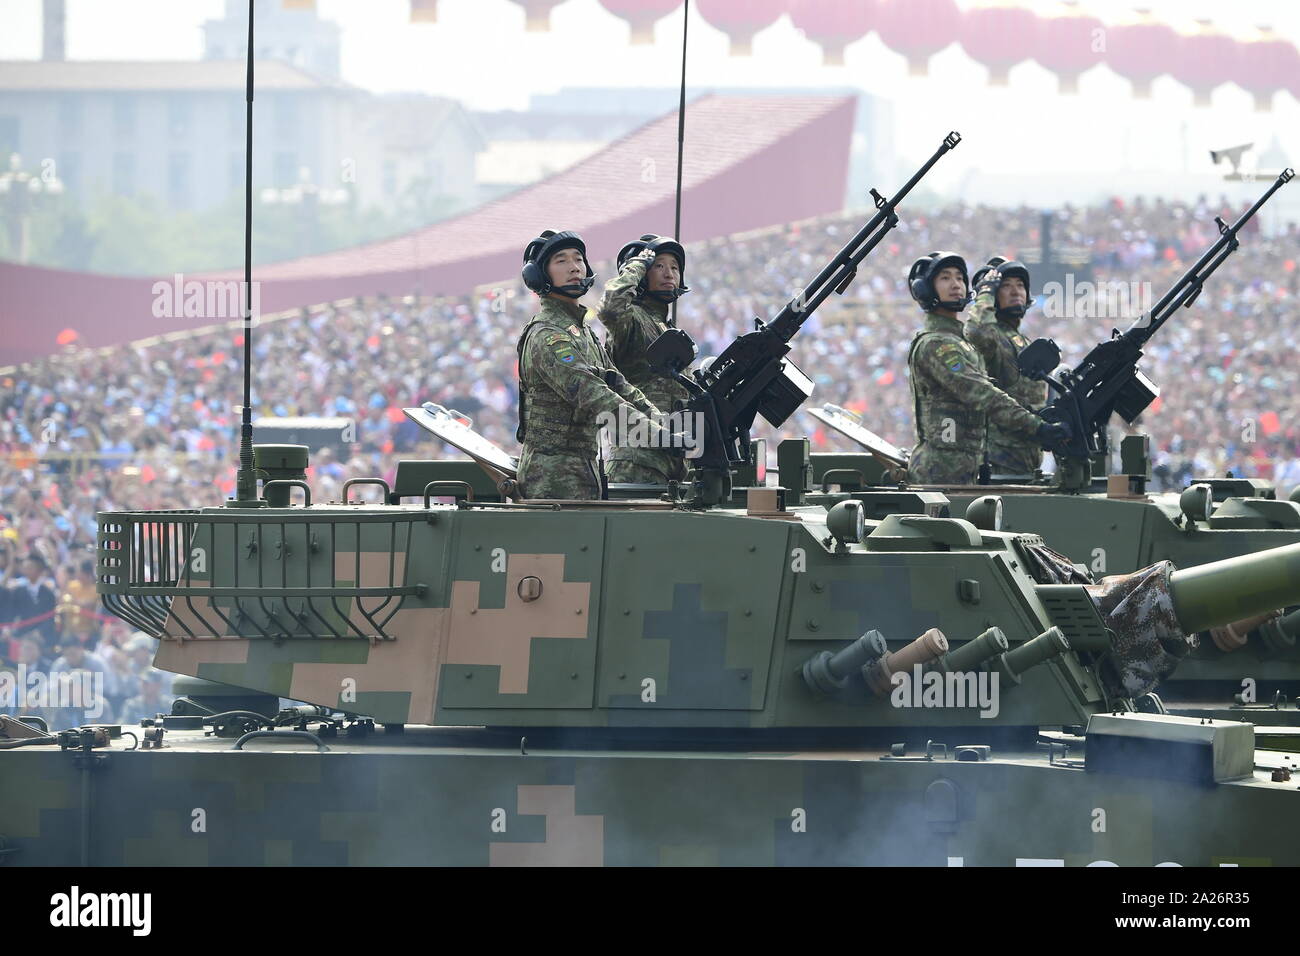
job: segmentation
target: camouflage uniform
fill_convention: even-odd
[[[1019,319],[996,319],[995,293],[987,290],[976,296],[965,326],[965,337],[979,352],[989,376],[999,388],[1026,407],[1037,410],[1043,407],[1047,400],[1047,387],[1045,383],[1026,378],[1020,373],[1017,360],[1019,353],[1029,342],[1019,331]],[[987,451],[992,470],[996,474],[1030,475],[1041,466],[1043,451],[1035,439],[990,422],[988,428]]]
[[[911,455],[908,467],[910,481],[926,484],[969,484],[975,482],[984,452],[988,424],[995,421],[1013,434],[1034,435],[1042,421],[997,387],[989,380],[977,350],[964,338],[959,320],[931,312],[926,314],[925,327],[913,340],[908,360],[918,442]]]
[[[669,306],[648,295],[638,295],[638,288],[655,256],[653,250],[647,250],[627,261],[620,274],[607,283],[596,315],[609,331],[607,342],[609,353],[619,371],[664,413],[673,411],[675,402],[689,398],[687,390],[677,382],[652,370],[645,359],[645,350],[667,327]],[[611,453],[609,476],[611,481],[664,484],[670,480],[685,481],[688,468],[684,458],[665,449],[616,446]]]
[[[1200,644],[1199,635],[1185,633],[1177,617],[1170,588],[1170,577],[1175,566],[1167,560],[1129,574],[1109,576],[1095,582],[1065,557],[1044,546],[1022,542],[1020,549],[1026,558],[1026,569],[1039,584],[1083,584],[1106,623],[1110,636],[1110,649],[1098,654],[1098,673],[1109,698],[1135,698],[1153,690],[1175,670],[1179,662]]]
[[[520,439],[523,443],[518,475],[520,497],[558,499],[600,499],[601,485],[598,463],[599,441],[597,417],[603,412],[617,413],[621,405],[629,404],[636,410],[628,415],[634,423],[642,414],[657,415],[657,408],[618,373],[592,330],[585,323],[585,306],[544,297],[539,312],[526,326],[518,342],[520,394]]]

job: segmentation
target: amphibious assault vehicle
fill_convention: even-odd
[[[698,510],[656,500],[520,503],[476,500],[470,488],[436,485],[435,463],[404,463],[392,498],[453,491],[456,503],[304,504],[101,515],[100,549],[106,605],[162,640],[156,665],[183,675],[176,710],[137,729],[90,727],[51,735],[7,718],[0,766],[0,827],[14,864],[590,864],[765,863],[1009,865],[1032,860],[1196,865],[1300,863],[1300,840],[1286,824],[1300,798],[1291,779],[1300,731],[1162,714],[1156,690],[1194,632],[1300,601],[1300,544],[1174,572],[1166,564],[1090,586],[1033,534],[992,531],[992,505],[980,522],[934,516],[943,497],[918,492],[923,513],[902,513],[868,493],[832,506],[786,504],[776,488],[737,489],[729,505]],[[287,448],[259,448],[259,464],[288,458]]]
[[[863,258],[897,222],[896,204],[959,137],[954,135],[770,324],[756,323],[708,367],[684,376],[694,351],[679,332],[652,347],[663,369],[686,383],[706,427],[688,488],[612,487],[608,501],[515,501],[500,466],[490,481],[475,462],[402,462],[392,488],[379,478],[384,504],[341,502],[313,502],[303,446],[252,446],[247,395],[237,497],[221,508],[100,514],[98,584],[107,609],[162,640],[155,664],[180,674],[177,706],[136,728],[89,726],[49,734],[21,719],[0,723],[0,821],[6,860],[35,864],[1016,864],[1300,864],[1294,817],[1298,729],[1166,713],[1157,691],[1185,660],[1195,634],[1300,602],[1300,543],[1179,570],[1167,562],[1097,582],[1031,532],[999,530],[999,501],[987,495],[957,518],[940,492],[866,490],[819,502],[799,483],[769,487],[748,434],[756,414],[779,426],[807,399],[811,384],[786,357],[799,326],[830,292],[846,288]],[[465,443],[478,462],[509,457]]]
[[[987,485],[927,486],[907,484],[894,458],[898,450],[864,427],[857,415],[835,406],[812,410],[814,416],[860,446],[861,452],[811,453],[804,441],[783,442],[778,451],[780,481],[800,488],[807,499],[828,506],[863,491],[943,494],[952,515],[960,515],[991,494],[1001,502],[1003,531],[1031,531],[1094,577],[1127,573],[1164,559],[1185,568],[1300,542],[1300,491],[1281,501],[1268,480],[1230,477],[1196,479],[1182,492],[1148,492],[1150,475],[1146,436],[1127,436],[1121,445],[1121,472],[1097,475],[1089,493],[1065,493],[1048,477],[1033,483],[992,479]],[[1294,721],[1275,705],[1300,693],[1300,613],[1283,607],[1232,628],[1217,628],[1205,634],[1176,672],[1162,685],[1161,695],[1171,706],[1192,712],[1258,710],[1257,719]]]
[[[1300,541],[1300,490],[1282,502],[1267,481],[1233,477],[1195,479],[1181,493],[1147,494],[1152,473],[1147,436],[1131,434],[1120,441],[1119,471],[1113,473],[1109,429],[1115,414],[1131,425],[1160,391],[1138,368],[1144,346],[1179,309],[1192,306],[1208,278],[1239,246],[1239,232],[1294,174],[1287,168],[1232,225],[1216,217],[1219,237],[1149,311],[1096,347],[1074,368],[1060,364],[1060,349],[1045,338],[1026,346],[1018,359],[1023,374],[1046,382],[1052,399],[1041,415],[1070,425],[1072,439],[1054,452],[1058,473],[1050,477],[981,475],[981,484],[930,489],[946,494],[956,515],[988,493],[1000,496],[1005,530],[1031,531],[1094,575],[1126,573],[1163,559],[1188,567]],[[1285,696],[1300,692],[1300,613],[1279,609],[1207,635],[1161,693],[1201,713],[1231,707],[1252,706],[1272,710],[1271,720]],[[907,454],[870,431],[858,416],[832,404],[809,410],[809,414],[863,448],[862,453],[811,455],[791,446],[780,463],[782,483],[826,492],[833,483],[843,492],[884,484],[906,484]]]

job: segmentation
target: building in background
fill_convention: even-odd
[[[27,168],[41,168],[51,159],[70,199],[82,205],[98,192],[131,197],[149,193],[174,209],[199,210],[221,203],[244,188],[246,66],[238,61],[13,61],[0,63],[0,147],[20,154]],[[304,166],[317,175],[342,168],[349,138],[368,94],[339,82],[320,78],[277,60],[256,63],[258,99],[254,130],[254,183],[260,186],[290,186]]]
[[[255,7],[255,59],[286,62],[324,79],[340,81],[340,28],[336,23],[320,19],[314,9],[285,9],[280,0],[269,4],[264,2]],[[203,26],[204,42],[203,58],[211,60],[245,60],[248,31],[246,0],[225,0],[224,18],[206,21]]]
[[[391,94],[382,96],[368,96],[357,116],[357,132],[349,139],[349,156],[355,161],[356,173],[352,184],[359,206],[392,209],[395,203],[405,203],[421,222],[431,223],[481,202],[476,176],[476,161],[488,144],[470,113],[456,99],[418,94]],[[339,174],[346,180],[346,168]]]
[[[205,23],[205,59],[198,61],[67,61],[63,53],[61,4],[52,0],[46,8],[43,60],[0,62],[0,156],[18,152],[29,171],[53,166],[71,201],[83,205],[98,192],[126,196],[152,195],[176,210],[204,210],[240,194],[244,188],[245,102],[247,19],[240,0],[227,0],[227,18]],[[473,121],[456,100],[419,94],[376,96],[339,79],[339,29],[308,10],[283,10],[278,3],[258,7],[257,35],[254,188],[295,186],[304,172],[317,186],[349,188],[360,208],[374,206],[392,213],[400,202],[414,202],[434,220],[476,203],[475,157],[486,145]]]

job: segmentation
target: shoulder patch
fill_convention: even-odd
[[[934,357],[944,366],[954,373],[960,372],[973,361],[972,348],[967,342],[947,341],[937,346]]]

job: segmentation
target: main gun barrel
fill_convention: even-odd
[[[1300,544],[1293,544],[1175,571],[1170,576],[1170,586],[1175,612],[1182,627],[1188,633],[1198,632],[1237,621],[1272,610],[1300,604]]]

